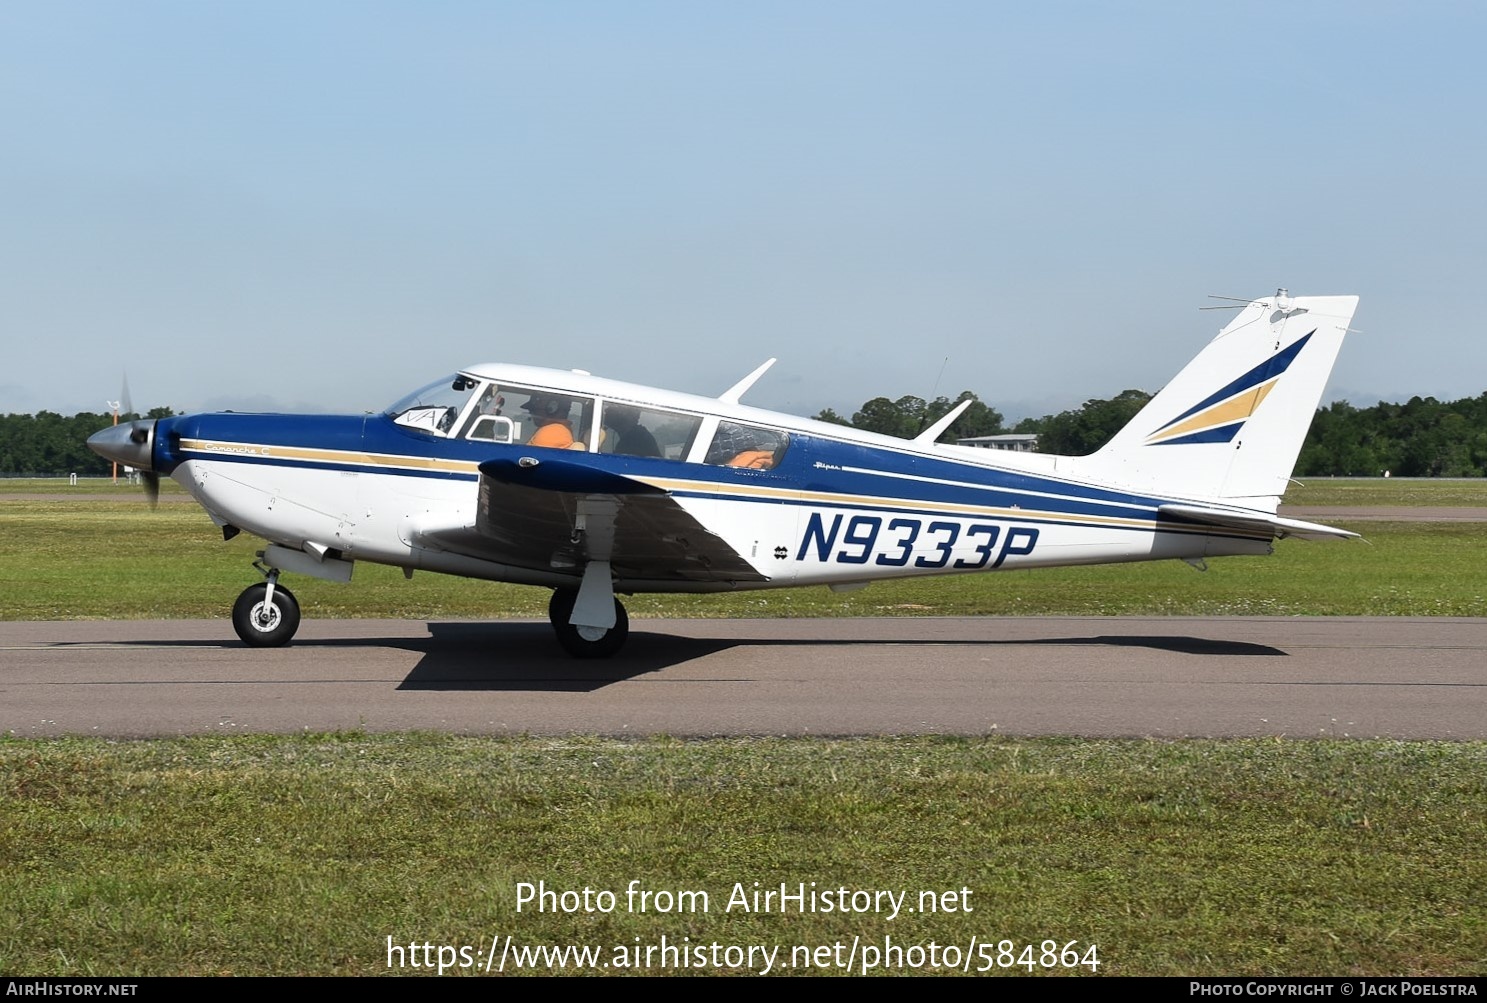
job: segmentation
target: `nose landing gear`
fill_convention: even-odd
[[[255,566],[265,573],[266,582],[250,586],[241,593],[233,607],[232,620],[235,631],[244,643],[253,647],[276,647],[286,645],[297,631],[300,621],[299,605],[290,590],[278,585],[279,569],[266,570],[255,561]]]

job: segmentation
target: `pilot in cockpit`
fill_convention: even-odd
[[[537,427],[536,431],[528,440],[527,444],[535,446],[566,449],[572,447],[575,440],[569,416],[572,403],[569,399],[554,395],[533,395],[521,408],[530,412]]]

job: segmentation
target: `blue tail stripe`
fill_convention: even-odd
[[[1284,373],[1317,329],[1313,330],[1279,353],[1257,366],[1157,429],[1159,432],[1241,392]],[[1172,442],[1219,441],[1228,441],[1227,439],[1213,440],[1201,440],[1185,437]]]

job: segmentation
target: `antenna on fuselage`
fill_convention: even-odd
[[[968,397],[961,401],[937,421],[914,438],[913,443],[920,445],[931,445],[949,428],[974,401],[974,398]]]
[[[738,404],[741,397],[778,359],[770,358],[717,398],[722,402],[732,404]]]
[[[944,371],[948,365],[949,358],[948,355],[942,360],[942,365],[936,377],[928,400],[933,401],[936,397],[939,386],[943,378]]]
[[[928,442],[933,443],[938,436],[969,404],[969,399],[956,407],[929,428],[925,428],[921,417],[921,428],[918,434],[914,437],[913,442],[920,443],[926,442],[925,436],[930,436]],[[942,365],[936,377],[929,396],[926,400],[926,404],[932,403],[937,397],[937,392],[949,360],[948,354],[942,361]]]

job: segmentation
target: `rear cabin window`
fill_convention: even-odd
[[[600,451],[612,454],[680,460],[687,456],[701,424],[700,416],[616,403],[605,403],[602,414],[602,439]]]
[[[721,421],[703,461],[709,464],[764,470],[773,469],[779,465],[789,445],[789,434],[779,430],[725,421]]]

